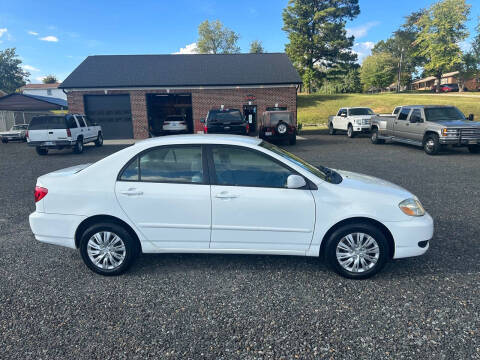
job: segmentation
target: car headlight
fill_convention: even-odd
[[[416,199],[410,198],[399,203],[399,207],[406,215],[411,216],[422,216],[426,213],[420,201]]]

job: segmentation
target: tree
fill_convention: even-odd
[[[474,54],[473,55],[473,51],[471,51],[466,53],[462,55],[461,61],[458,65],[457,69],[458,69],[459,73],[457,77],[458,82],[459,92],[462,92],[465,86],[466,81],[472,77],[476,76],[478,67],[479,66]]]
[[[385,53],[389,53],[398,60],[397,67],[397,73],[401,73],[400,85],[407,85],[411,82],[413,74],[415,73],[418,67],[423,66],[425,62],[425,58],[416,54],[413,46],[412,45],[416,39],[420,30],[417,24],[418,20],[422,17],[425,11],[423,9],[412,13],[406,17],[403,25],[393,33],[391,37],[384,41],[384,40],[377,42],[372,50],[372,54]]]
[[[361,12],[357,0],[289,0],[288,6],[283,11],[284,30],[288,33],[289,42],[286,46],[286,52],[301,75],[306,89],[310,93],[314,82],[320,83],[326,76],[326,70],[336,66],[354,63],[358,59],[351,49],[354,43],[354,36],[347,36],[345,27],[346,19],[353,19]]]
[[[31,74],[23,70],[21,66],[22,62],[17,56],[15,48],[8,48],[0,52],[0,89],[7,93],[13,92],[20,87],[26,84],[27,79]]]
[[[239,37],[235,32],[223,26],[223,24],[218,20],[210,22],[206,20],[199,25],[198,30],[199,39],[197,41],[197,48],[199,53],[210,54],[216,54],[221,53],[226,54],[239,53],[240,49],[237,44]]]
[[[378,54],[373,54],[364,59],[360,72],[361,79],[365,91],[373,87],[374,88],[383,89],[390,85],[395,79],[397,64],[397,60],[390,53],[376,53]]]
[[[42,80],[43,83],[46,84],[53,84],[58,82],[58,80],[55,75],[50,74],[50,75],[45,76]]]
[[[255,40],[250,43],[250,53],[264,53],[264,49],[262,45],[261,41]]]
[[[476,86],[478,87],[480,80],[480,17],[478,17],[478,21],[477,25],[475,29],[476,30],[476,34],[473,40],[472,44],[471,55],[473,56],[475,69],[475,74]]]
[[[437,78],[437,92],[440,82],[442,73],[446,72],[458,67],[462,60],[462,54],[459,43],[469,36],[465,23],[470,12],[470,6],[466,4],[465,0],[443,0],[433,4],[420,18],[417,23],[420,29],[420,31],[414,43],[416,49],[415,54],[425,57],[426,61],[424,67],[425,72],[431,74]]]

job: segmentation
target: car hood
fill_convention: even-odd
[[[480,123],[471,121],[461,120],[449,120],[447,121],[440,121],[434,122],[437,124],[441,126],[448,127],[457,127],[480,128]]]
[[[349,116],[349,118],[354,119],[370,119],[375,115],[353,115]]]
[[[397,197],[402,200],[409,198],[414,197],[409,191],[395,184],[385,180],[371,176],[343,170],[335,170],[342,176],[343,180],[338,186],[353,190],[364,191],[368,191],[376,193],[381,193]]]

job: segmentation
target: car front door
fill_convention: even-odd
[[[409,139],[412,139],[418,141],[423,141],[424,128],[425,126],[421,110],[419,109],[413,109],[410,115],[408,124],[407,129],[407,135]]]
[[[400,112],[398,116],[394,121],[393,131],[393,135],[394,137],[403,138],[407,138],[408,122],[408,116],[410,112],[410,108],[403,107]]]
[[[207,175],[202,146],[198,145],[157,146],[134,157],[120,174],[116,183],[116,195],[120,205],[128,217],[137,227],[145,237],[160,249],[165,250],[184,250],[209,249],[211,226],[211,209],[210,188]]]
[[[304,255],[311,243],[315,221],[315,205],[312,193],[309,189],[286,189],[287,177],[295,172],[263,152],[243,147],[226,145],[209,147],[209,156],[212,187],[212,232],[210,248],[217,250],[237,251],[243,253],[263,253]]]

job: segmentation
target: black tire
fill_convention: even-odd
[[[3,137],[1,141],[3,142],[1,143],[6,143],[4,144],[8,143],[8,139],[4,138]]]
[[[83,153],[84,147],[83,140],[82,138],[78,138],[76,143],[73,149],[74,153],[79,154]]]
[[[276,128],[276,132],[282,136],[287,133],[288,129],[288,125],[282,121],[281,121],[277,124]],[[278,129],[284,129],[282,128],[286,129],[282,132]],[[283,123],[283,127],[282,125]]]
[[[470,153],[476,154],[480,153],[480,145],[474,145],[472,146],[468,146],[468,149]]]
[[[435,155],[439,153],[441,149],[441,146],[439,142],[439,138],[437,134],[429,134],[425,136],[423,143],[424,150],[426,154],[431,155]]]
[[[336,130],[334,129],[333,124],[334,123],[330,122],[328,127],[329,129],[329,135],[334,135],[336,134]]]
[[[355,131],[354,133],[353,128],[351,124],[349,124],[348,127],[347,131],[347,135],[349,138],[353,138],[355,135]]]
[[[353,223],[341,227],[333,232],[327,241],[325,249],[325,257],[331,268],[341,276],[352,279],[366,279],[371,277],[378,273],[385,265],[389,258],[389,253],[390,251],[388,242],[382,231],[373,225],[366,223]],[[343,238],[349,234],[354,234],[356,233],[362,233],[370,236],[374,239],[378,246],[379,251],[377,260],[372,267],[362,272],[349,271],[342,266],[337,258],[337,246]]]
[[[43,155],[47,155],[48,153],[48,149],[44,148],[36,147],[36,150],[37,154],[43,156]]]
[[[295,145],[296,143],[296,134],[294,134],[290,137],[289,141],[289,145]]]
[[[370,138],[372,143],[375,144],[381,144],[385,143],[385,140],[383,139],[379,139],[378,136],[378,128],[374,127],[371,132],[371,138]]]
[[[97,140],[95,142],[95,146],[97,147],[101,147],[103,144],[103,136],[101,132],[99,132],[98,135]]]
[[[97,273],[106,276],[113,276],[122,274],[130,267],[136,258],[139,252],[139,245],[136,239],[133,238],[129,231],[128,231],[121,225],[114,223],[104,222],[106,223],[98,223],[87,228],[81,236],[80,245],[80,253],[84,262],[88,268]],[[105,269],[98,266],[93,262],[88,253],[88,242],[94,235],[101,232],[109,232],[119,237],[123,243],[125,249],[124,254],[124,258],[119,266],[111,269]]]

